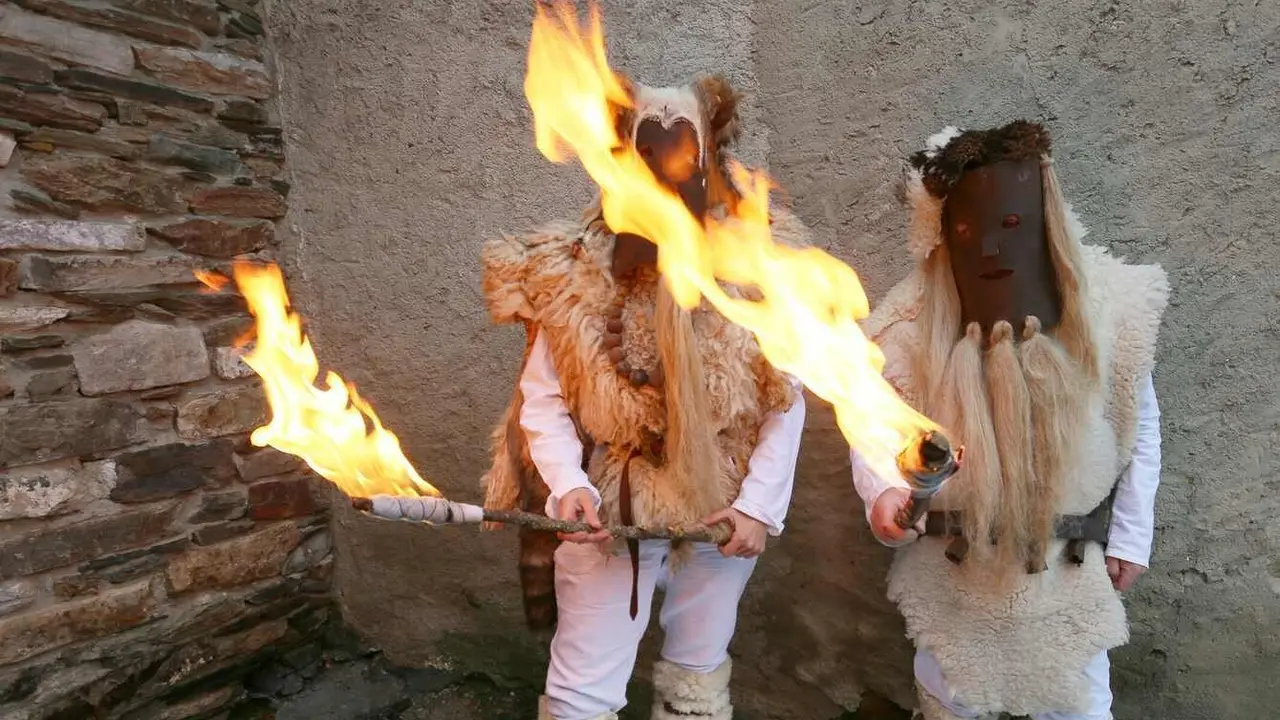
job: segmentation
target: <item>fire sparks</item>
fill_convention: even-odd
[[[261,377],[271,413],[270,423],[254,430],[250,440],[257,446],[269,446],[304,459],[311,468],[352,497],[369,497],[378,493],[405,496],[441,496],[437,490],[420,477],[403,454],[397,437],[383,426],[370,405],[357,394],[355,387],[330,370],[325,376],[325,387],[316,387],[319,363],[302,328],[302,319],[291,307],[279,267],[238,262],[234,267],[234,279],[256,322],[255,343],[242,360]],[[226,284],[225,276],[197,272],[197,278],[213,289]]]
[[[563,162],[574,155],[600,188],[605,219],[614,232],[631,232],[651,239],[659,248],[659,268],[682,307],[694,307],[703,297],[731,321],[753,331],[766,357],[778,368],[799,378],[812,392],[833,404],[843,436],[861,455],[887,475],[896,473],[895,456],[914,438],[938,426],[903,402],[881,374],[885,359],[877,346],[865,337],[856,321],[869,315],[868,301],[853,269],[817,248],[797,249],[778,245],[771,238],[768,208],[769,178],[735,163],[730,172],[745,198],[732,217],[700,224],[676,195],[657,181],[637,152],[619,141],[609,105],[632,106],[623,85],[607,65],[599,11],[592,3],[587,24],[582,26],[572,3],[559,2],[549,6],[537,2],[524,89],[534,116],[537,147],[550,161]],[[718,281],[759,288],[764,297],[758,303],[728,296]]]

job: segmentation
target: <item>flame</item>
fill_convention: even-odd
[[[271,412],[270,423],[254,430],[250,441],[259,447],[268,446],[301,458],[316,472],[339,487],[349,497],[367,497],[382,493],[400,496],[440,496],[440,492],[420,477],[403,454],[397,437],[384,427],[369,403],[359,396],[354,386],[330,370],[325,376],[325,387],[316,387],[319,363],[302,328],[302,318],[292,310],[279,266],[237,262],[233,268],[234,278],[255,319],[256,335],[252,350],[243,356],[243,361],[261,377]],[[197,278],[211,287],[220,287],[228,279],[223,276],[197,271]]]
[[[768,360],[834,406],[842,434],[866,461],[889,476],[897,472],[895,456],[917,436],[938,426],[906,404],[880,374],[885,360],[878,347],[864,336],[857,322],[869,314],[868,300],[853,269],[817,248],[799,249],[776,245],[771,238],[768,207],[770,182],[766,175],[732,163],[731,177],[745,196],[732,217],[700,224],[673,192],[657,181],[635,149],[619,141],[610,106],[633,107],[623,85],[608,67],[597,5],[590,3],[588,23],[582,27],[572,3],[536,4],[524,91],[533,113],[537,148],[553,163],[575,156],[601,190],[603,213],[611,230],[646,236],[659,247],[659,269],[680,305],[689,309],[705,298],[729,320],[752,331]],[[757,287],[765,296],[759,302],[730,297],[717,281]]]
[[[194,271],[196,278],[205,285],[209,292],[218,292],[223,290],[230,281],[226,276],[215,271],[197,268]]]

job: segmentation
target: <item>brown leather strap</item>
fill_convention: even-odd
[[[633,449],[624,464],[621,476],[619,506],[621,520],[624,525],[632,525],[632,496],[630,484],[630,469],[631,461],[640,454],[640,449]],[[633,621],[637,618],[638,610],[639,540],[629,537],[626,542],[632,565],[632,584],[630,602],[630,616]]]
[[[962,536],[961,513],[953,511],[930,511],[926,513],[925,534],[935,536]]]
[[[1064,554],[1073,564],[1082,565],[1087,542],[1097,542],[1105,548],[1109,538],[1111,509],[1115,493],[1114,487],[1111,494],[1086,515],[1061,515],[1056,522],[1056,537],[1068,541]],[[926,514],[925,535],[954,538],[947,550],[947,556],[954,563],[960,563],[968,553],[968,543],[959,544],[963,540],[962,515],[955,511],[931,511]],[[1031,575],[1046,569],[1042,562],[1029,563],[1027,569]]]
[[[1085,516],[1072,516],[1071,520],[1080,524],[1078,531],[1072,533],[1064,553],[1073,564],[1080,565],[1084,563],[1085,555],[1086,541],[1093,541],[1098,542],[1105,548],[1109,539],[1111,511],[1118,486],[1118,482],[1113,487],[1107,498]]]
[[[1105,545],[1108,539],[1109,523],[1109,513],[1096,510],[1087,515],[1070,515],[1058,517],[1056,532],[1056,538],[1072,541],[1097,542]],[[930,511],[926,517],[925,534],[935,536],[950,536],[954,537],[962,535],[962,519],[959,512]]]
[[[967,539],[962,536],[953,536],[944,553],[948,560],[955,564],[961,564],[967,556],[969,551],[969,545]]]

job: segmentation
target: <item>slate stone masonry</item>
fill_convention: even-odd
[[[214,293],[195,281],[194,269],[228,270],[233,258],[271,260],[290,187],[284,175],[284,152],[257,0],[6,0],[0,7],[0,717],[27,720],[59,718],[218,718],[244,695],[243,678],[267,659],[308,643],[329,617],[330,546],[324,484],[293,458],[250,445],[247,434],[267,417],[263,393],[236,345],[253,323],[233,286]]]

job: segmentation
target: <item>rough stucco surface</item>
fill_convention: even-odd
[[[1280,168],[1280,135],[1273,129],[1280,89],[1280,7],[1266,2],[675,2],[605,3],[612,62],[647,84],[679,82],[702,70],[725,72],[748,94],[746,158],[765,162],[826,248],[857,267],[873,299],[906,272],[904,214],[894,195],[903,158],[946,123],[985,127],[1023,115],[1049,123],[1064,188],[1099,242],[1136,261],[1163,263],[1174,286],[1155,373],[1163,414],[1165,464],[1152,569],[1128,598],[1134,638],[1114,655],[1118,720],[1267,717],[1280,689],[1280,461],[1280,390],[1273,375],[1280,342],[1276,183]],[[516,329],[490,327],[479,293],[477,253],[483,237],[578,213],[591,191],[577,167],[552,165],[537,153],[521,88],[531,8],[511,2],[430,3],[293,0],[272,3],[269,24],[278,55],[292,172],[289,254],[290,285],[324,361],[362,388],[424,474],[452,497],[476,501],[491,426],[508,398],[523,339]],[[890,554],[871,541],[847,475],[844,445],[824,404],[813,399],[788,533],[769,548],[744,601],[734,650],[739,717],[828,718],[854,707],[866,689],[909,705],[911,649],[882,585]],[[383,524],[339,512],[337,584],[348,619],[403,663],[450,663],[537,684],[543,671],[541,646],[520,624],[513,535]],[[655,651],[651,641],[638,668],[643,676]]]

